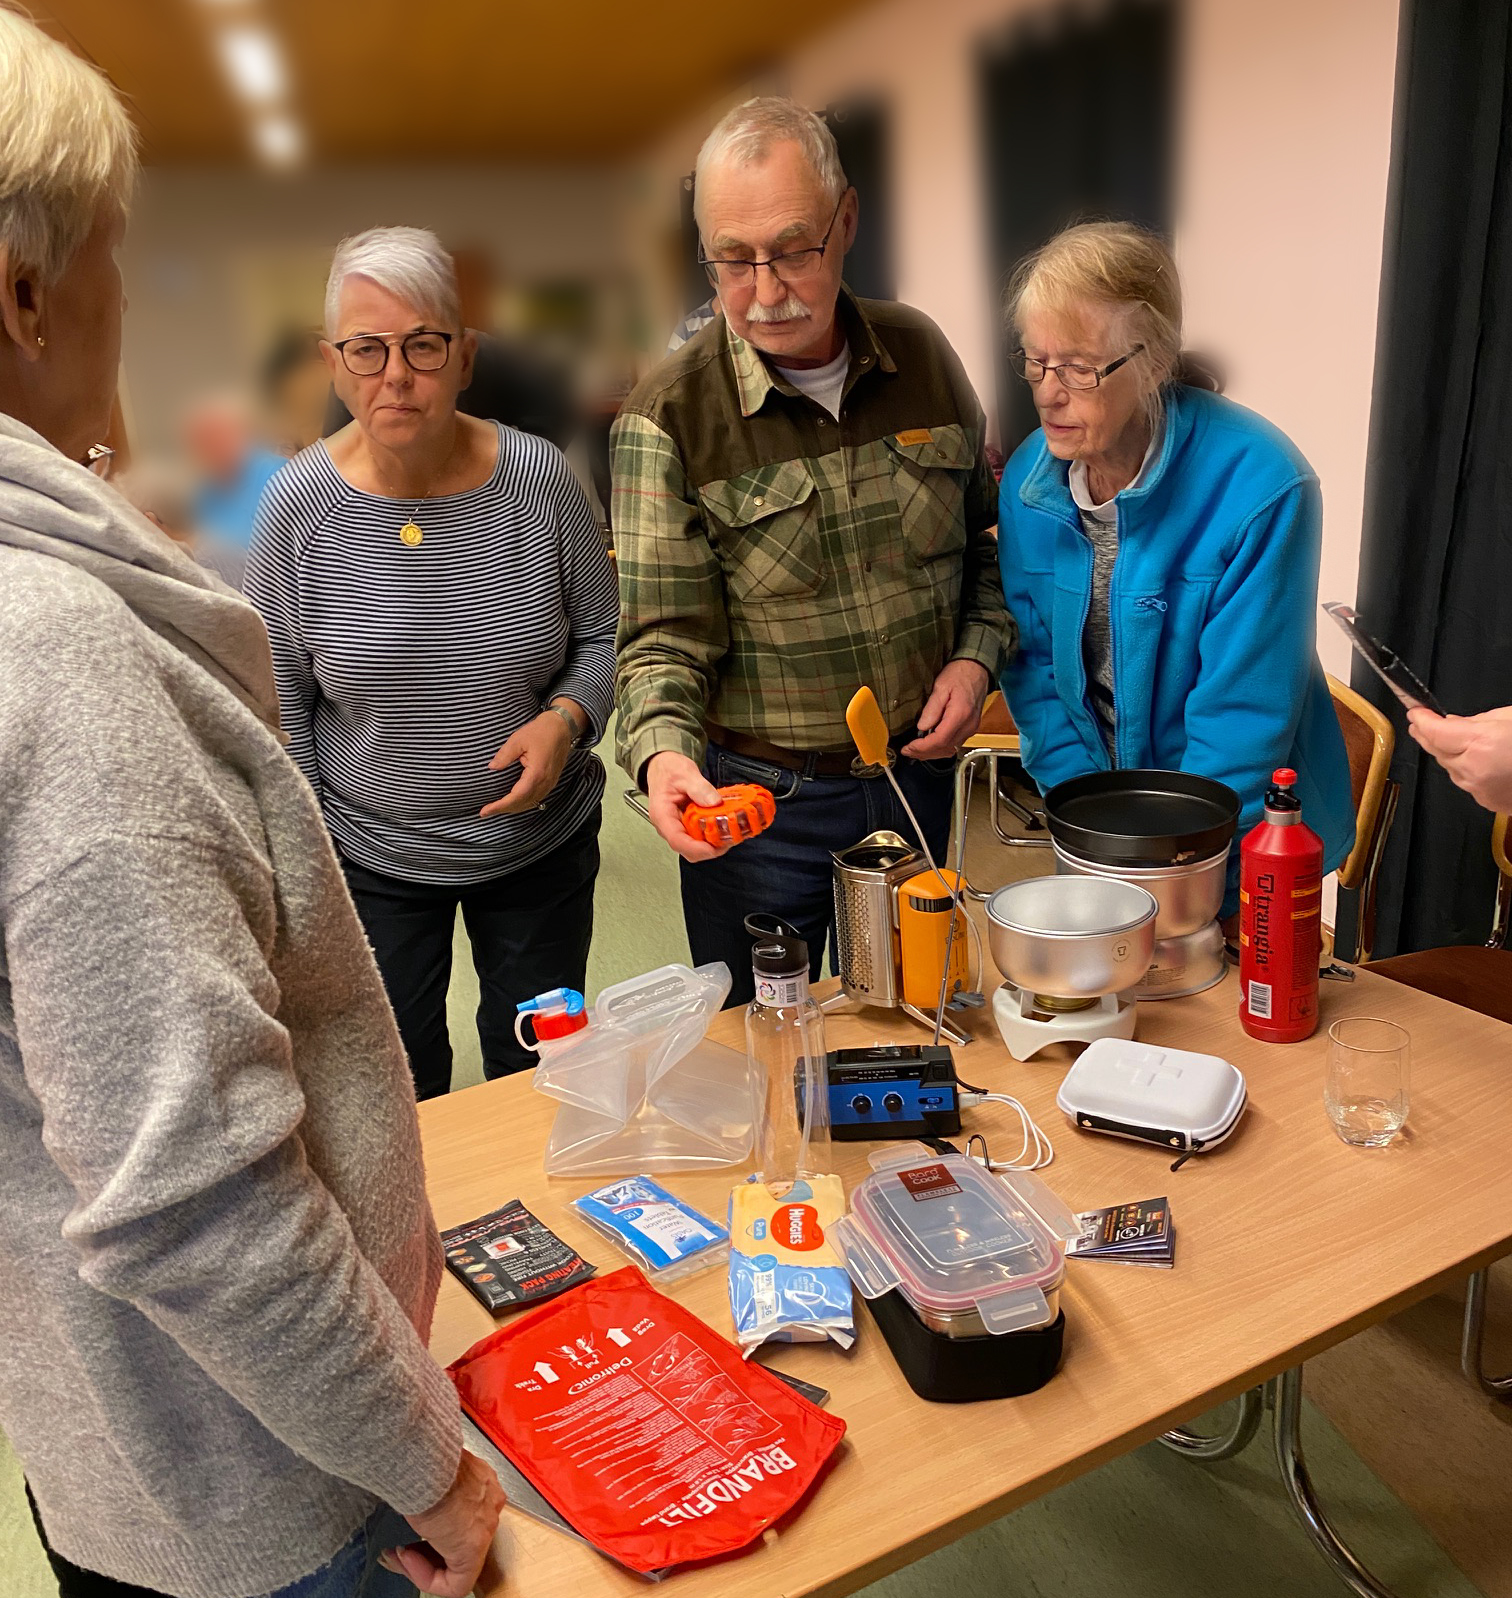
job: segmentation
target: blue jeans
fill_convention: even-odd
[[[377,1563],[380,1555],[391,1548],[418,1540],[415,1531],[393,1511],[381,1506],[330,1563],[315,1572],[270,1594],[267,1598],[415,1598],[417,1590],[407,1578],[389,1572]]]
[[[809,944],[812,980],[820,976],[826,944],[833,941],[832,855],[879,829],[891,830],[916,843],[913,831],[886,778],[820,777],[789,771],[710,743],[703,769],[714,786],[756,782],[770,789],[777,801],[776,820],[766,831],[715,860],[695,864],[680,861],[682,900],[693,963],[723,960],[734,977],[726,1007],[749,1003],[754,995],[750,939],[743,920],[754,911],[778,915],[798,928]],[[945,865],[952,809],[954,760],[920,761],[899,757],[894,772],[940,865]]]
[[[416,1598],[417,1589],[406,1578],[392,1574],[377,1563],[379,1556],[388,1549],[418,1540],[413,1529],[392,1510],[381,1506],[324,1567],[269,1594],[265,1598]],[[29,1488],[27,1496],[41,1541],[59,1588],[60,1598],[160,1598],[148,1590],[74,1565],[52,1550]]]

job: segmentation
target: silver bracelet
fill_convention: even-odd
[[[556,715],[561,718],[568,727],[573,748],[578,747],[586,733],[580,733],[575,717],[562,705],[558,703],[553,703],[545,706],[545,711]]]

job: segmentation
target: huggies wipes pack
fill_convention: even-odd
[[[828,1231],[845,1211],[844,1186],[837,1175],[802,1179],[784,1196],[778,1199],[765,1184],[753,1181],[734,1188],[730,1206],[730,1296],[737,1341],[747,1356],[764,1342],[833,1341],[848,1349],[855,1339],[851,1286],[848,1275],[828,1241]]]

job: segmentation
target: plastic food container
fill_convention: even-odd
[[[1074,1215],[1041,1181],[1027,1173],[992,1174],[962,1154],[935,1154],[918,1144],[900,1146],[872,1155],[873,1173],[854,1190],[851,1212],[831,1233],[859,1290],[871,1301],[897,1290],[928,1331],[954,1340],[994,1337],[1052,1325],[1058,1319],[1065,1243],[1080,1234]]]

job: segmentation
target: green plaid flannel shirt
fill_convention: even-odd
[[[855,301],[847,292],[839,303],[852,354],[839,422],[788,383],[719,318],[670,358],[629,397],[613,429],[613,524],[622,603],[617,682],[617,758],[635,781],[652,755],[668,749],[701,759],[710,722],[801,752],[850,748],[844,710],[858,686],[871,685],[894,734],[909,732],[941,668],[951,659],[977,660],[995,680],[1017,637],[1003,597],[996,553],[997,490],[985,457],[981,410],[953,350],[929,319],[899,304]]]

